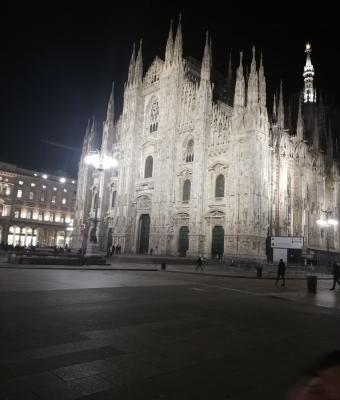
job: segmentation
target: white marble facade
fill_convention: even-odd
[[[266,238],[271,235],[287,235],[304,236],[305,246],[320,248],[326,247],[324,231],[315,223],[325,209],[333,210],[333,218],[338,218],[338,208],[340,183],[338,162],[334,159],[335,141],[330,130],[326,132],[325,146],[321,150],[319,125],[314,121],[312,137],[307,138],[304,113],[319,115],[322,104],[299,104],[295,129],[286,128],[282,86],[268,118],[265,75],[261,55],[253,53],[250,66],[243,67],[242,52],[235,79],[230,67],[221,85],[213,79],[211,45],[207,34],[202,63],[183,57],[181,27],[179,22],[174,39],[171,25],[164,58],[156,57],[143,77],[142,46],[132,54],[124,94],[123,110],[118,119],[113,118],[114,101],[112,92],[103,129],[102,151],[117,155],[120,163],[116,169],[103,172],[94,171],[84,163],[84,155],[92,149],[96,130],[95,122],[88,126],[79,168],[77,201],[76,205],[74,245],[79,247],[86,242],[86,230],[94,216],[97,202],[97,234],[100,246],[104,252],[109,244],[120,244],[124,253],[149,253],[166,255],[213,256],[220,254],[261,259],[266,258]],[[339,228],[332,229],[329,236],[331,248],[339,249]]]

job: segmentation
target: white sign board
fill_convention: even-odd
[[[293,249],[301,249],[303,246],[303,237],[283,236],[279,236],[277,237],[271,237],[271,246],[272,248]]]
[[[279,263],[280,259],[282,259],[286,264],[287,262],[287,249],[275,248],[273,250],[273,263],[275,264]]]

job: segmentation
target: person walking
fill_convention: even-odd
[[[275,284],[277,287],[278,282],[282,276],[282,282],[283,280],[282,286],[285,286],[285,274],[286,266],[282,259],[281,258],[278,265],[278,269],[277,278]]]
[[[115,254],[115,247],[116,246],[112,245],[111,250],[111,256]]]
[[[337,282],[340,287],[340,266],[339,262],[334,262],[333,267],[333,285],[331,289],[330,287],[330,290],[334,290]]]
[[[197,260],[197,264],[195,270],[198,270],[200,268],[203,272],[203,263],[201,255],[200,254]]]

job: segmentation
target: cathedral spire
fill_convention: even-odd
[[[112,84],[112,88],[109,101],[108,104],[107,111],[106,122],[108,122],[113,123],[114,117],[114,81]]]
[[[276,96],[274,92],[273,103],[273,107],[272,118],[272,122],[276,124],[277,122],[277,117]]]
[[[248,81],[247,101],[247,105],[253,106],[253,105],[258,103],[259,94],[258,91],[258,77],[256,67],[255,50],[255,46],[253,46],[252,51],[252,59]]]
[[[314,72],[314,68],[311,62],[310,52],[312,51],[311,46],[308,42],[305,48],[306,55],[307,53],[306,59],[306,63],[304,69],[303,78],[304,76],[304,102],[307,103],[315,103],[316,101],[316,92],[313,86],[313,78],[315,74]]]
[[[241,50],[240,55],[240,63],[237,72],[235,88],[234,101],[234,107],[244,107],[245,101],[245,83],[243,71],[243,53]]]
[[[183,44],[182,36],[181,21],[181,13],[179,16],[179,20],[177,30],[175,39],[174,48],[173,62],[179,64],[183,63],[182,62]]]
[[[302,109],[301,100],[299,99],[298,111],[297,126],[296,130],[297,138],[300,142],[303,141],[303,124]]]
[[[128,73],[128,78],[127,85],[132,84],[134,78],[135,66],[135,43],[133,43],[133,49],[130,61]]]
[[[229,103],[231,103],[233,98],[234,92],[234,81],[233,77],[232,68],[231,52],[229,52],[228,70],[227,74],[226,85],[226,92],[227,98]]]
[[[207,30],[206,35],[206,39],[204,51],[201,68],[201,82],[204,81],[210,81],[211,67],[211,45],[209,42],[209,35]]]
[[[166,66],[168,66],[172,63],[174,50],[173,28],[173,21],[171,18],[169,33],[166,46],[165,57],[165,62]]]
[[[266,80],[264,74],[263,62],[262,53],[261,54],[260,60],[259,75],[259,100],[261,107],[262,111],[263,110],[266,108]]]
[[[283,85],[282,80],[280,84],[279,101],[277,113],[277,121],[279,128],[284,129],[284,113],[283,94]]]
[[[142,82],[143,74],[143,69],[142,50],[142,40],[141,38],[138,53],[137,58],[136,56],[135,70],[134,79],[134,83],[138,85],[139,84]]]

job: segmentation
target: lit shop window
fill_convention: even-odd
[[[38,218],[39,221],[43,221],[43,212],[41,211],[39,211]]]
[[[20,189],[18,189],[17,192],[17,198],[22,198],[22,192],[24,192]]]
[[[32,211],[31,210],[27,210],[26,217],[28,219],[32,219]]]

